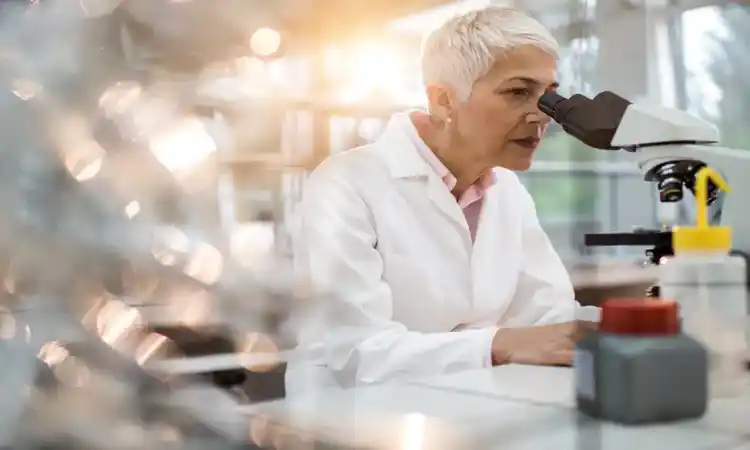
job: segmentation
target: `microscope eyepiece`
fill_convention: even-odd
[[[606,150],[616,150],[620,147],[612,147],[612,141],[630,102],[606,90],[591,99],[579,93],[567,98],[555,92],[549,92],[542,95],[537,102],[538,108],[561,126],[566,133],[592,148]]]
[[[568,99],[559,94],[555,92],[550,92],[542,95],[538,101],[538,106],[541,111],[545,114],[553,118],[558,104]]]

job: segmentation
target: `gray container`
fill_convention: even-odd
[[[583,413],[594,418],[630,425],[676,421],[701,417],[706,411],[708,403],[708,355],[706,349],[697,341],[679,331],[661,332],[647,329],[653,324],[653,318],[638,318],[636,312],[631,320],[636,321],[632,334],[628,334],[628,326],[615,326],[613,330],[608,330],[606,303],[602,310],[601,331],[592,333],[577,343],[574,365],[576,384],[577,408]],[[675,318],[673,327],[677,328],[679,322]]]

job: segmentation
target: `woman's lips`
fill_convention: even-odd
[[[514,140],[511,141],[522,147],[529,149],[534,149],[539,145],[540,141],[540,139],[536,138],[526,138],[522,139],[518,139]]]

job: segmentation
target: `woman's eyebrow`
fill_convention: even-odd
[[[526,84],[536,86],[544,85],[545,83],[533,78],[522,76],[516,76],[518,77],[513,77],[505,81],[520,81]],[[547,86],[547,88],[558,88],[560,82],[554,81]]]

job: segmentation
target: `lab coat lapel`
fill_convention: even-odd
[[[472,247],[471,237],[465,217],[462,210],[446,185],[424,160],[410,138],[406,127],[412,126],[408,113],[394,115],[381,136],[375,144],[379,149],[389,167],[392,177],[403,179],[418,178],[424,180],[428,197],[439,212],[449,220],[461,237],[464,248],[470,255]]]

